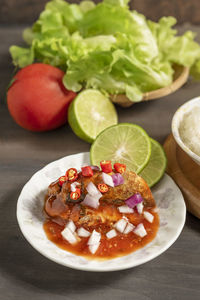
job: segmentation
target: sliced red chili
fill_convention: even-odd
[[[68,169],[65,175],[67,181],[68,180],[71,182],[75,181],[78,177],[78,173],[76,169],[75,168],[72,168]]]
[[[93,175],[93,171],[91,167],[90,166],[86,166],[81,168],[82,170],[82,175],[86,177],[92,177]]]
[[[119,163],[115,163],[114,165],[114,169],[117,170],[115,171],[122,174],[123,173],[126,171],[126,165],[124,164]]]
[[[106,193],[107,192],[109,188],[108,187],[105,183],[100,183],[99,185],[98,183],[98,188],[101,193]]]
[[[110,160],[104,160],[100,162],[100,164],[101,168],[104,173],[111,173],[112,171],[112,165]]]
[[[79,199],[81,195],[81,190],[78,188],[77,187],[75,192],[71,192],[70,195],[70,197],[72,201],[75,200]]]
[[[65,176],[61,176],[58,180],[59,180],[59,185],[62,186],[64,182],[65,184],[66,181],[66,177]]]

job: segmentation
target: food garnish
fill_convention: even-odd
[[[144,201],[143,200],[143,199],[140,193],[135,193],[135,194],[126,200],[125,199],[125,203],[126,203],[128,207],[133,208],[138,204]]]
[[[100,168],[97,166],[90,166],[93,171],[100,171]]]
[[[82,227],[80,227],[77,231],[78,236],[81,237],[89,237],[91,233]]]
[[[77,189],[73,192],[73,190],[70,194],[70,198],[73,200],[76,200],[80,198],[81,194],[81,190],[79,188],[75,188]]]
[[[147,211],[145,211],[144,214],[145,219],[151,223],[153,222],[154,216],[150,213]]]
[[[142,202],[141,202],[137,204],[136,207],[138,213],[141,214],[142,214],[144,205],[143,204]]]
[[[65,184],[60,185],[59,180],[50,184],[46,198],[44,209],[47,216],[44,226],[45,231],[49,239],[62,248],[73,253],[91,258],[102,258],[106,259],[128,254],[150,242],[155,237],[159,223],[159,219],[155,209],[155,202],[148,186],[144,180],[133,172],[126,170],[126,165],[122,166],[125,170],[119,174],[109,160],[100,163],[102,170],[97,169],[93,172],[91,166],[82,167],[80,172],[74,168],[68,169],[66,173]],[[104,172],[102,171],[108,171],[112,176]],[[92,171],[91,177],[87,175]],[[73,181],[75,177],[77,181]]]
[[[97,250],[100,244],[101,236],[101,234],[95,230],[94,229],[88,241],[88,245],[91,253],[94,254]]]
[[[130,233],[131,232],[132,232],[135,227],[134,225],[128,222],[128,223],[123,233],[126,234]]]
[[[127,225],[127,220],[123,218],[121,219],[115,223],[114,227],[120,232],[123,233],[125,229],[125,228]]]
[[[124,206],[119,206],[118,208],[119,212],[124,213],[133,213],[134,212],[133,208],[130,207],[126,205],[122,205]]]
[[[117,233],[115,229],[114,229],[110,230],[110,231],[106,233],[106,237],[109,239],[111,239],[117,236]]]
[[[101,165],[102,172],[107,173],[111,173],[112,171],[112,165],[110,160],[104,160],[100,162],[100,167]]]
[[[82,175],[86,177],[92,177],[93,175],[93,171],[91,167],[90,166],[86,166],[81,168],[82,170]]]
[[[114,165],[114,169],[117,170],[115,171],[122,174],[123,173],[126,171],[126,165],[124,164],[119,163],[115,163]]]
[[[73,221],[71,220],[67,223],[66,228],[67,228],[71,230],[73,232],[75,232],[76,228],[76,227]]]
[[[142,237],[146,236],[147,234],[147,233],[143,225],[144,224],[140,224],[134,229],[134,233],[139,236]]]
[[[61,233],[61,234],[65,240],[66,240],[71,244],[75,244],[77,243],[77,239],[75,234],[68,228],[66,227]]]
[[[58,179],[59,181],[60,186],[62,186],[64,182],[65,184],[66,180],[66,176],[62,176]]]
[[[86,188],[87,192],[92,196],[99,195],[101,195],[98,190],[94,183],[92,181],[90,182],[89,183]]]
[[[99,194],[92,195],[88,193],[85,197],[83,202],[81,203],[84,205],[94,208],[98,208],[100,203],[99,202],[100,197],[101,199],[101,195]]]
[[[114,173],[112,176],[112,181],[113,179],[114,186],[116,186],[120,185],[124,183],[124,179],[122,175],[119,173]]]
[[[71,182],[75,181],[78,177],[78,173],[76,169],[75,168],[72,168],[68,169],[65,176],[66,176],[66,180],[70,181]]]
[[[98,188],[101,193],[106,193],[107,192],[109,188],[108,185],[107,185],[104,183],[100,183],[99,185],[98,183]]]
[[[112,176],[109,175],[103,172],[102,173],[102,179],[105,184],[109,186],[114,187],[114,184]]]
[[[76,187],[80,185],[80,183],[75,181],[76,182],[71,183],[70,188],[71,186],[71,191],[74,192],[76,191]]]
[[[88,193],[85,197],[83,202],[81,203],[83,204],[94,208],[98,208],[99,204],[99,199],[100,199],[102,195],[98,189],[97,188],[92,181],[87,185],[86,189]]]

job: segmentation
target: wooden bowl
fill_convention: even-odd
[[[174,65],[174,71],[173,82],[168,86],[152,91],[144,93],[142,101],[147,101],[152,100],[166,96],[174,92],[184,85],[188,78],[189,74],[189,68],[187,67],[182,66],[178,65]],[[134,102],[129,100],[124,94],[119,94],[117,95],[111,95],[110,98],[113,103],[116,103],[123,107],[129,107],[134,104]]]
[[[194,162],[188,154],[182,150],[176,142],[172,134],[171,133],[164,143],[164,147],[168,162],[167,167],[167,172],[174,180],[181,190],[183,194],[186,204],[188,211],[200,219],[200,187],[199,183],[200,173],[200,166]]]

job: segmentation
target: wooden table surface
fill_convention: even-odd
[[[50,162],[67,155],[90,150],[90,145],[77,138],[72,132],[68,125],[54,131],[46,133],[32,133],[24,130],[16,125],[9,115],[4,101],[6,87],[12,75],[13,68],[8,52],[9,45],[21,42],[21,32],[22,28],[18,27],[1,26],[0,31],[0,150],[0,218],[1,222],[0,229],[0,300],[22,300],[26,299],[33,300],[94,299],[98,300],[103,299],[132,299],[143,300],[152,299],[195,300],[200,299],[200,221],[188,213],[184,229],[177,241],[164,253],[155,259],[145,264],[129,270],[107,273],[93,273],[74,270],[58,265],[39,254],[28,243],[22,235],[19,229],[16,218],[16,209],[17,199],[23,186],[35,172]],[[128,109],[117,108],[120,122],[132,122],[143,126],[152,137],[163,143],[170,131],[171,120],[174,113],[179,106],[186,101],[200,94],[200,83],[193,83],[189,81],[181,90],[168,97],[147,103],[140,103]]]

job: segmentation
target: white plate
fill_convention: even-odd
[[[71,268],[89,271],[112,271],[130,268],[144,263],[156,257],[162,253],[173,244],[180,234],[185,223],[186,209],[183,197],[179,189],[170,177],[165,174],[162,180],[152,189],[157,205],[159,209],[160,225],[156,238],[144,247],[128,255],[121,257],[104,261],[92,260],[88,260],[83,257],[75,255],[59,248],[55,244],[48,240],[43,229],[43,225],[44,217],[42,213],[45,193],[49,184],[65,173],[68,168],[73,167],[78,169],[82,166],[90,164],[89,157],[89,153],[79,153],[79,154],[68,156],[51,163],[33,175],[33,176],[25,185],[19,197],[17,205],[17,217],[20,228],[24,236],[33,247],[43,255],[55,262]]]

